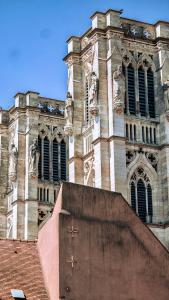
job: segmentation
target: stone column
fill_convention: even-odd
[[[65,59],[68,65],[68,91],[72,97],[73,103],[73,121],[72,132],[69,132],[69,181],[83,184],[83,164],[82,155],[83,151],[82,146],[82,140],[81,136],[83,116],[83,112],[82,89],[82,75],[80,55],[80,38],[73,37],[68,40],[68,54]]]
[[[32,143],[34,139],[38,139],[38,130],[39,110],[35,107],[37,107],[38,101],[38,95],[37,93],[29,92],[26,96],[27,104],[28,108],[26,114],[26,134],[25,157],[25,178],[24,176],[25,184],[25,193],[24,197],[25,203],[25,223],[24,238],[27,239],[33,239],[37,237],[38,229],[38,207],[37,196],[38,180],[38,176],[34,175],[30,172],[30,146]]]
[[[161,150],[159,153],[159,158],[158,169],[160,181],[159,184],[159,199],[156,200],[156,213],[158,221],[164,222],[168,222],[169,218],[168,216],[169,214],[169,117],[168,119],[169,113],[169,107],[167,107],[167,100],[165,97],[165,84],[168,79],[169,65],[169,50],[165,41],[169,34],[169,26],[167,23],[159,22],[156,25],[156,37],[160,39],[157,43],[158,52],[156,62],[158,62],[156,75],[157,74],[158,98],[158,112],[160,116],[159,133],[160,136]]]
[[[127,200],[126,170],[126,157],[125,134],[124,107],[124,102],[122,109],[116,108],[115,98],[114,100],[115,86],[113,80],[114,73],[122,64],[121,50],[122,46],[121,40],[123,36],[123,32],[118,28],[118,32],[113,30],[109,30],[107,34],[108,40],[107,65],[107,69],[108,79],[107,83],[108,89],[108,109],[109,130],[110,152],[110,190],[122,193]],[[117,19],[116,28],[120,24],[116,14],[116,21]]]
[[[92,29],[98,29],[98,33],[91,37],[93,53],[93,71],[96,75],[98,79],[99,84],[98,95],[98,115],[94,118],[92,134],[93,136],[94,163],[95,173],[95,187],[106,189],[110,190],[110,186],[109,173],[110,173],[109,166],[109,152],[108,129],[108,105],[107,82],[107,67],[106,63],[107,55],[107,42],[105,38],[99,33],[99,30],[106,28],[106,15],[97,13],[92,17]]]

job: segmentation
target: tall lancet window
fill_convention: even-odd
[[[146,116],[146,99],[145,82],[145,72],[142,67],[139,67],[138,72],[139,88],[139,98],[140,108],[140,112],[141,116]]]
[[[57,138],[51,139],[49,140],[47,136],[43,136],[43,134],[38,137],[38,143],[40,155],[39,159],[38,170],[38,176],[39,180],[52,182],[65,181],[66,179],[66,144],[64,140],[63,139],[58,141]]]
[[[43,160],[43,166],[44,176],[44,180],[49,180],[49,158],[50,160],[49,155],[50,155],[49,152],[49,141],[47,137],[44,138],[44,139]]]
[[[125,112],[129,113],[130,114],[136,114],[136,103],[135,86],[135,71],[133,66],[131,63],[127,66],[123,64],[123,73],[125,77],[126,85],[125,102]]]
[[[58,150],[59,146],[57,145],[59,145],[57,139],[56,141],[56,137],[53,141],[53,181],[58,181],[59,179],[59,159]]]
[[[66,144],[63,139],[60,144],[60,164],[61,168],[60,177],[62,181],[65,181],[66,179]]]
[[[153,214],[152,199],[152,190],[149,179],[145,173],[142,167],[139,167],[135,172],[131,178],[130,186],[131,204],[131,205],[133,209],[138,215],[143,222],[151,223],[152,221]]]
[[[149,116],[152,118],[156,117],[155,116],[155,108],[154,91],[154,74],[150,67],[147,71],[147,79],[148,95],[148,104]]]
[[[138,75],[139,85],[139,97],[140,115],[143,116],[147,116],[151,118],[155,118],[155,102],[154,83],[154,73],[151,66],[152,64],[146,59],[141,59],[143,60],[139,62]]]
[[[84,103],[85,107],[85,122],[88,123],[89,121],[89,83],[87,78],[86,77],[85,90],[85,105]]]

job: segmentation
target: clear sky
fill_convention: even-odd
[[[115,1],[107,0],[0,0],[0,105],[4,108],[9,108],[13,103],[13,97],[18,91],[23,92],[29,90],[33,90],[39,92],[43,96],[59,99],[65,99],[67,84],[67,69],[65,64],[62,59],[66,54],[67,48],[65,42],[70,35],[80,35],[91,26],[90,16],[97,10],[104,12],[110,8],[115,9],[124,9],[123,17],[132,18],[153,23],[159,20],[164,20],[169,21],[169,0],[113,0]]]

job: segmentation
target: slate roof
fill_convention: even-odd
[[[32,299],[41,300],[45,300],[49,299],[45,288],[39,259],[38,254],[37,246],[35,241],[25,241],[4,239],[0,239],[0,300],[9,300],[14,298],[11,295],[11,289],[16,289],[23,290],[27,300],[34,300]]]

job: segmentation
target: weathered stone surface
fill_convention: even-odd
[[[61,187],[52,217],[44,226],[39,233],[38,242],[38,247],[46,286],[51,300],[66,298],[87,300],[110,299],[118,299],[122,300],[133,299],[140,300],[144,299],[161,300],[167,300],[169,291],[169,255],[167,251],[151,232],[140,220],[135,214],[121,195],[121,194],[85,186],[69,183],[64,183]]]

